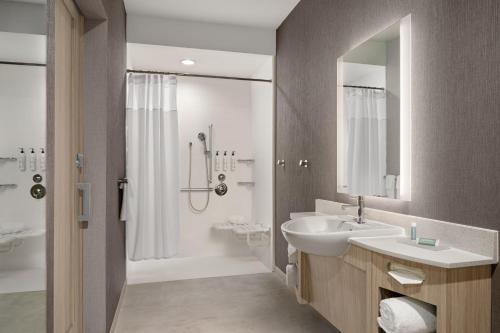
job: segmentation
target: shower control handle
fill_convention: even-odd
[[[285,167],[285,161],[284,159],[282,160],[277,160],[277,165],[280,166]]]
[[[307,160],[300,160],[299,162],[299,166],[307,168],[309,167],[309,161]]]

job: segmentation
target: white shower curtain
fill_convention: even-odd
[[[179,188],[178,163],[179,159],[178,146],[178,123],[176,103],[176,77],[156,74],[136,74],[132,73],[127,75],[127,103],[126,110],[127,132],[127,177],[128,181],[127,192],[127,247],[129,259],[134,260],[167,258],[176,254],[179,240]]]
[[[344,87],[344,131],[345,153],[344,178],[348,193],[352,195],[366,195],[385,196],[385,184],[384,177],[386,173],[386,101],[385,92],[380,90],[359,88],[352,88]]]

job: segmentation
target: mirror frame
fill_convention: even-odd
[[[411,146],[412,126],[411,119],[412,107],[411,84],[411,46],[412,42],[411,29],[411,14],[399,19],[400,27],[400,197],[395,200],[411,201],[411,175],[412,161]],[[343,55],[337,59],[337,167],[337,193],[346,193],[342,187],[342,178],[344,165],[342,154],[344,144],[343,139],[343,69]],[[348,52],[370,39],[370,37],[349,50]],[[386,30],[382,28],[380,31]]]

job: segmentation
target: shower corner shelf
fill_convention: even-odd
[[[238,181],[237,183],[238,185],[249,186],[254,186],[255,184],[255,182],[253,181]]]

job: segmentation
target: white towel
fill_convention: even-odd
[[[385,186],[386,196],[389,198],[395,198],[396,186],[396,176],[392,175],[386,175],[385,178]]]
[[[291,264],[297,264],[298,262],[298,252],[296,248],[289,244],[288,247],[288,262]]]
[[[434,307],[430,304],[407,297],[386,298],[380,302],[380,312],[381,316],[379,321],[379,326],[384,329],[387,333],[430,333],[436,331],[436,316],[434,312]]]
[[[120,216],[120,220],[125,222],[126,220],[127,222],[127,197],[128,193],[127,192],[128,184],[126,183],[122,183],[123,189],[123,193],[121,209]]]

